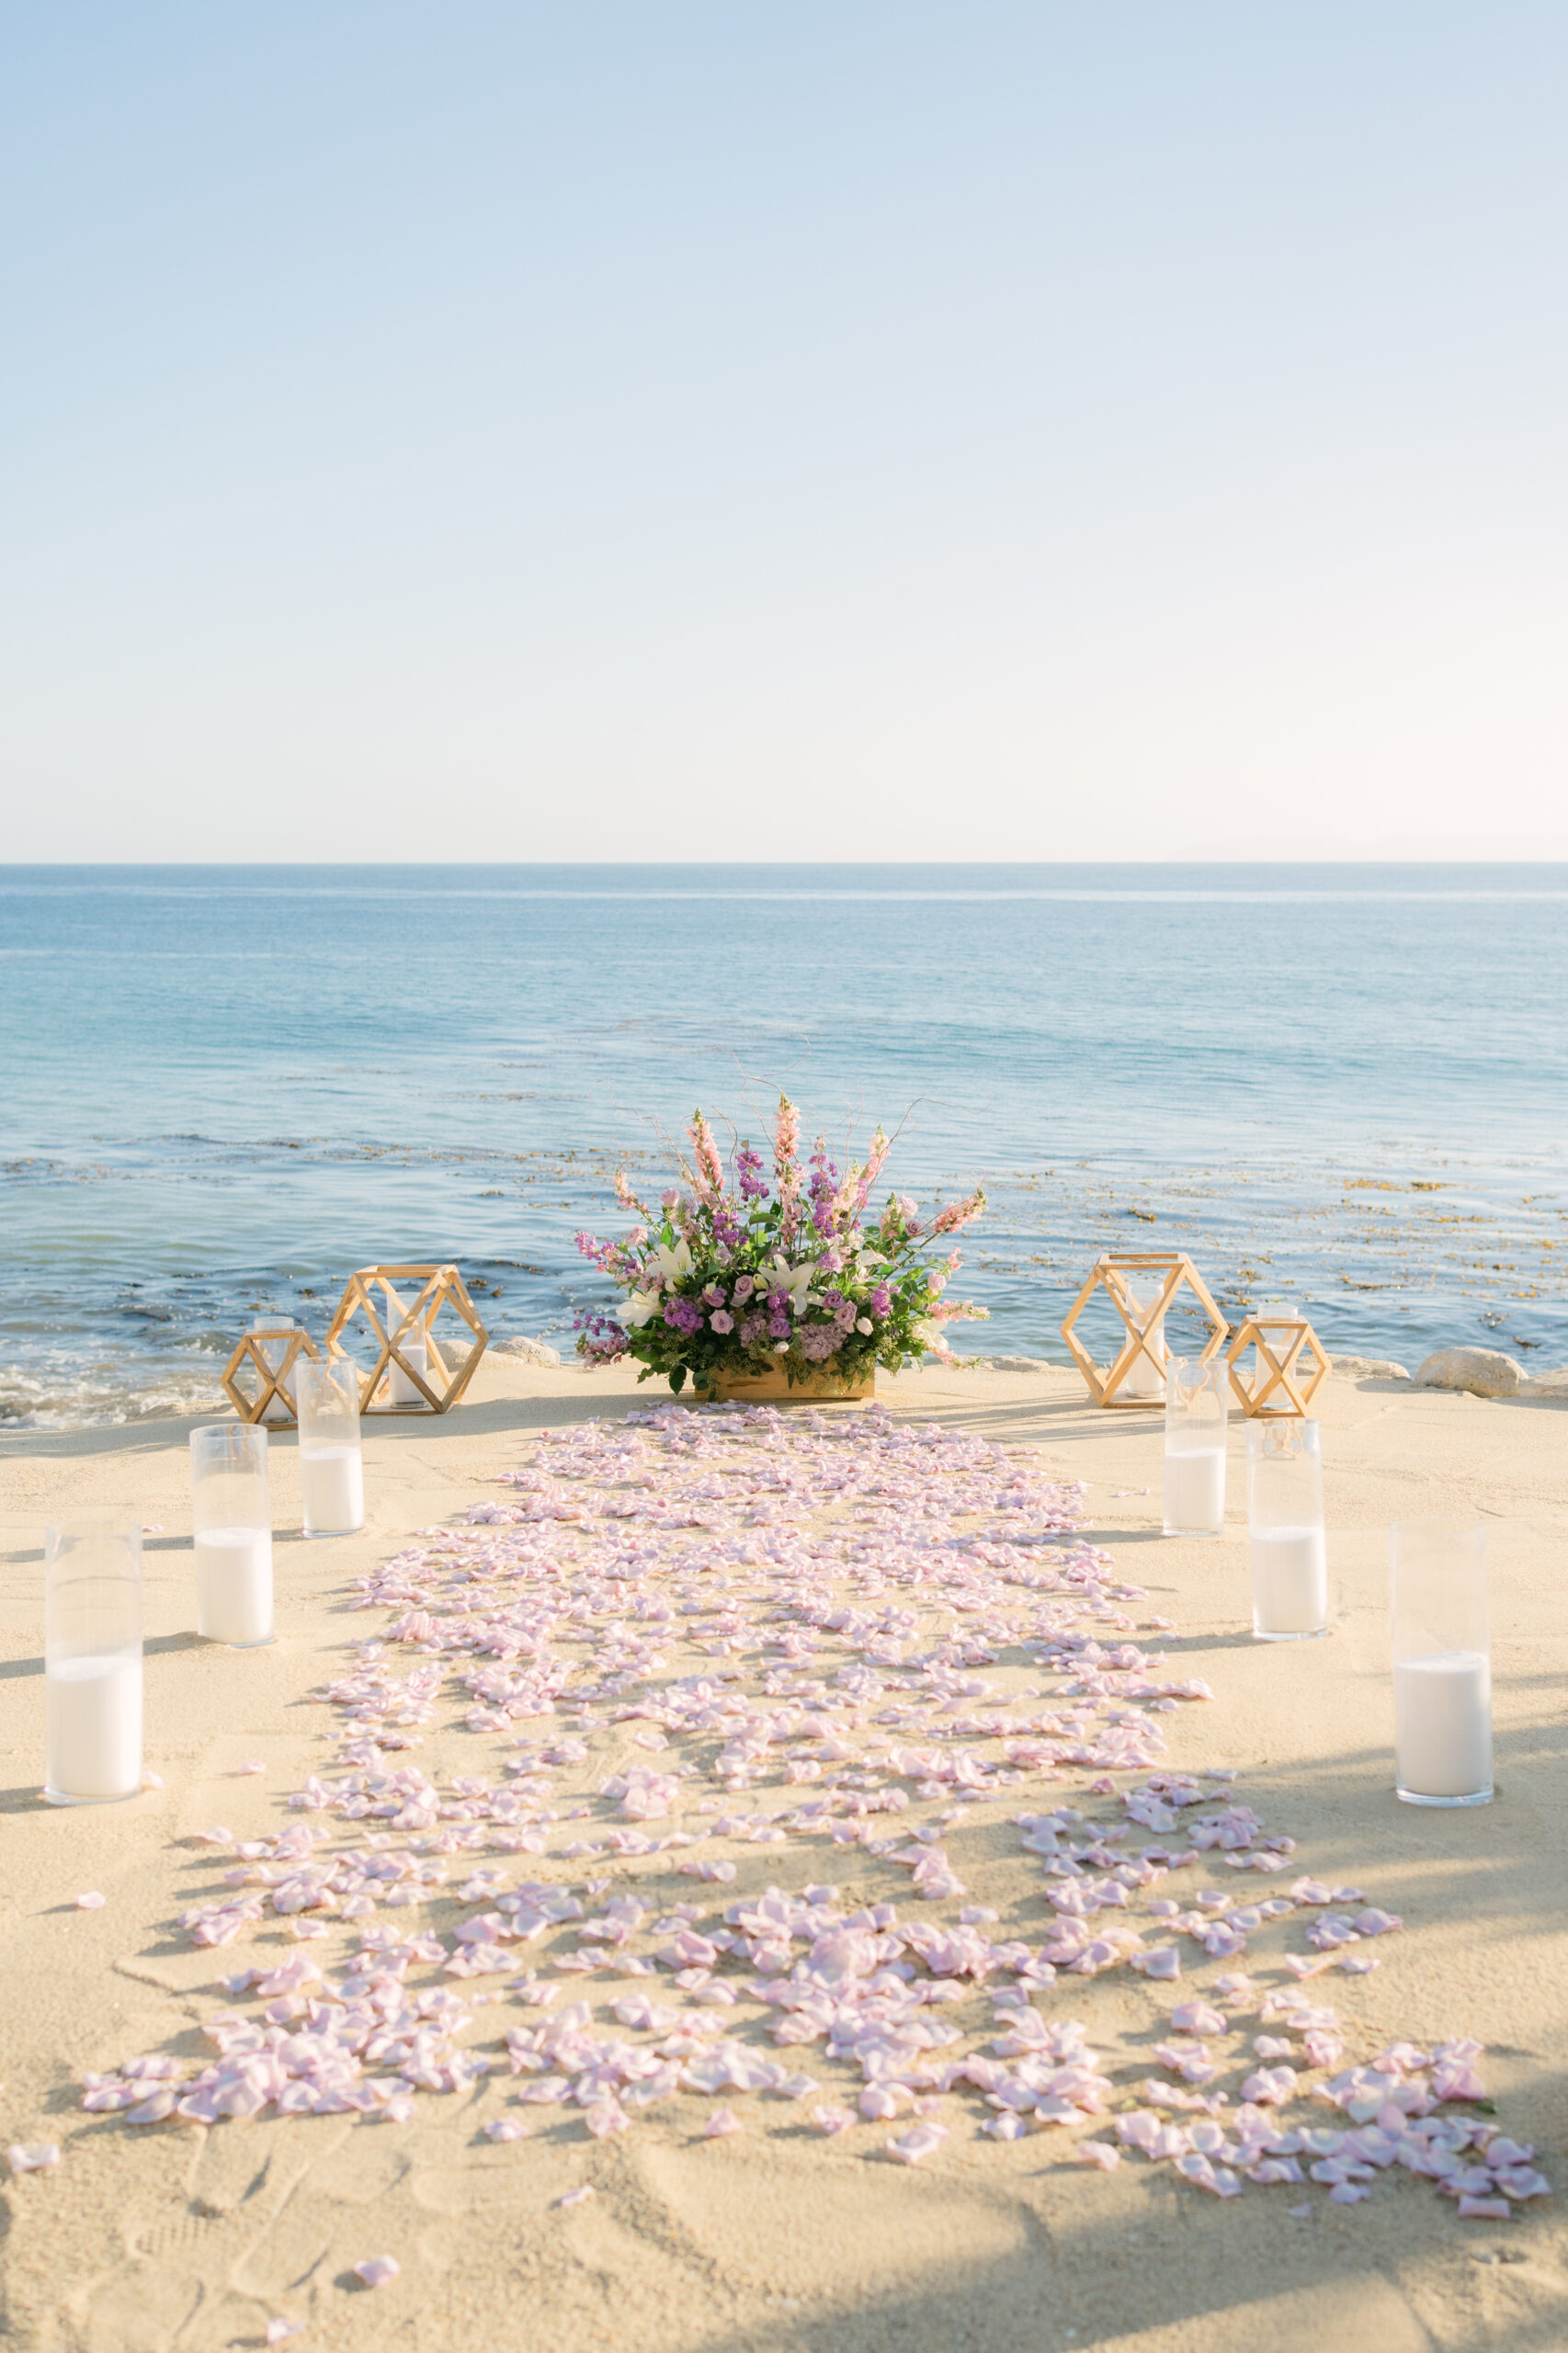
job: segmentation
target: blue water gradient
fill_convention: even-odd
[[[285,1310],[322,1327],[347,1270],[374,1258],[457,1257],[495,1334],[563,1334],[574,1307],[603,1293],[571,1245],[578,1226],[615,1224],[608,1177],[619,1159],[652,1178],[660,1140],[699,1103],[756,1134],[781,1086],[837,1142],[903,1123],[892,1178],[924,1196],[986,1184],[994,1211],[968,1239],[960,1288],[991,1307],[993,1323],[959,1336],[965,1348],[1062,1357],[1055,1326],[1098,1248],[1191,1246],[1232,1313],[1256,1295],[1304,1297],[1329,1347],[1410,1359],[1440,1341],[1494,1339],[1543,1366],[1568,1361],[1568,867],[995,867],[931,866],[0,869],[0,969],[6,1011],[0,1096],[0,1420],[99,1420],[209,1403],[217,1367],[254,1310]]]

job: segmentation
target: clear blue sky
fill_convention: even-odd
[[[1226,847],[1512,851],[1568,842],[1568,8],[1501,0],[790,0],[198,4],[65,0],[0,13],[0,858],[1130,856]]]

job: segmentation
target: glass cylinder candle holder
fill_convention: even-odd
[[[118,1801],[138,1793],[142,1782],[142,1530],[138,1525],[107,1518],[49,1527],[45,1537],[46,1799],[60,1805]]]
[[[290,1333],[299,1328],[295,1320],[288,1316],[262,1317],[249,1327],[252,1334],[264,1333],[274,1338],[274,1345],[269,1348],[257,1342],[258,1352],[266,1361],[269,1374],[276,1380],[281,1367],[288,1342],[276,1336],[281,1333]],[[266,1423],[287,1423],[293,1417],[283,1397],[276,1394],[269,1397],[260,1418]]]
[[[1157,1398],[1164,1394],[1168,1354],[1163,1334],[1163,1320],[1151,1325],[1148,1320],[1159,1302],[1164,1280],[1157,1275],[1150,1278],[1124,1277],[1129,1304],[1148,1346],[1141,1349],[1120,1385],[1119,1392],[1122,1397]]]
[[[1396,1790],[1401,1801],[1420,1805],[1460,1807],[1486,1803],[1494,1796],[1484,1526],[1416,1521],[1396,1524],[1390,1530],[1390,1589],[1396,1735]]]
[[[1315,1420],[1293,1416],[1249,1420],[1247,1427],[1248,1463],[1247,1479],[1249,1550],[1255,1637],[1267,1642],[1318,1637],[1327,1632],[1328,1598],[1322,1481],[1320,1426]]]
[[[295,1369],[304,1535],[314,1538],[356,1532],[364,1526],[364,1512],[361,1437],[357,1375],[348,1359],[300,1358]]]
[[[426,1324],[419,1322],[400,1338],[399,1327],[408,1313],[407,1306],[390,1283],[381,1284],[388,1302],[387,1333],[410,1369],[429,1381],[428,1347]],[[409,1374],[397,1362],[389,1363],[389,1403],[394,1407],[427,1409],[427,1401]]]
[[[274,1595],[267,1434],[259,1425],[229,1423],[198,1428],[190,1435],[198,1631],[207,1639],[238,1647],[270,1643],[274,1631]]]
[[[1256,1323],[1290,1327],[1300,1319],[1296,1302],[1281,1299],[1269,1299],[1258,1302],[1250,1312]],[[1261,1393],[1270,1377],[1269,1369],[1260,1348],[1255,1345],[1253,1351],[1255,1393]],[[1258,1412],[1291,1414],[1294,1410],[1281,1385],[1259,1408]],[[1279,1331],[1267,1331],[1264,1335],[1277,1357],[1282,1357],[1290,1336],[1287,1328]]]
[[[1207,1361],[1173,1356],[1167,1360],[1164,1478],[1164,1533],[1168,1536],[1213,1536],[1223,1532],[1229,1386],[1227,1366],[1220,1358]]]

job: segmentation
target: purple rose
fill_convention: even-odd
[[[726,1294],[722,1286],[715,1282],[711,1282],[703,1289],[702,1298],[710,1308],[725,1306],[726,1302]]]
[[[734,1329],[733,1317],[725,1310],[721,1308],[714,1311],[709,1319],[710,1327],[715,1333],[727,1335]]]
[[[756,1287],[753,1278],[748,1274],[742,1274],[736,1280],[733,1287],[733,1297],[736,1303],[741,1304],[750,1298]]]
[[[871,1295],[868,1303],[869,1313],[878,1319],[885,1319],[891,1312],[891,1292],[887,1282],[880,1283]]]

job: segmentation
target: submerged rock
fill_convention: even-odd
[[[1438,1351],[1424,1361],[1415,1376],[1415,1385],[1467,1392],[1485,1398],[1506,1398],[1517,1394],[1526,1378],[1520,1362],[1500,1351],[1473,1347],[1461,1347]]]

